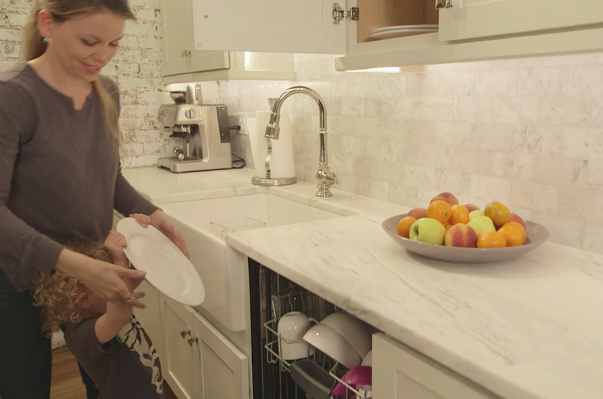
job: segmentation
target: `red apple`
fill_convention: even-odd
[[[480,210],[480,209],[477,205],[471,204],[466,204],[464,205],[470,213],[471,212],[474,210]]]
[[[427,210],[424,208],[415,208],[408,212],[407,216],[411,216],[418,220],[419,219],[426,217],[427,217]]]
[[[518,215],[514,213],[510,213],[510,217],[509,221],[517,222],[517,223],[521,224],[524,228],[525,230],[526,226],[525,221]]]
[[[450,206],[454,205],[459,204],[458,199],[452,194],[448,192],[442,192],[431,199],[430,202],[431,203],[437,200],[441,200],[447,202]]]
[[[475,248],[477,243],[477,234],[474,229],[469,226],[465,224],[460,223],[452,226],[446,233],[444,240],[444,245],[450,247],[458,247]]]

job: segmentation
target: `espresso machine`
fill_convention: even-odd
[[[187,95],[184,102],[180,96],[170,96],[175,100],[175,104],[165,104],[160,106],[158,118],[164,129],[171,133],[169,137],[180,139],[181,144],[174,147],[172,156],[157,159],[157,167],[168,169],[175,173],[222,169],[232,169],[232,157],[227,105],[210,105],[198,104]]]

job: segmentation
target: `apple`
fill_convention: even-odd
[[[467,225],[475,230],[478,237],[482,234],[488,232],[497,232],[493,222],[489,217],[485,216],[476,216],[467,223]]]
[[[480,209],[477,205],[471,204],[465,204],[464,206],[466,207],[469,212],[471,212],[475,210],[479,210]]]
[[[452,194],[448,192],[442,192],[431,199],[430,202],[431,203],[437,200],[441,200],[447,202],[450,206],[454,205],[459,204],[458,199]]]
[[[407,215],[413,217],[418,220],[419,219],[427,217],[427,209],[423,208],[415,208],[411,210],[410,210]]]
[[[481,210],[477,209],[479,210],[470,211],[469,214],[470,221],[474,219],[476,217],[480,216],[484,216],[484,214],[483,210]]]
[[[450,247],[467,247],[472,248],[476,247],[477,241],[477,234],[475,230],[470,226],[466,224],[454,224],[447,232],[444,239],[444,245]]]
[[[417,220],[413,223],[410,229],[409,238],[412,240],[435,245],[442,245],[446,234],[446,229],[443,224],[435,219],[426,217]]]
[[[524,228],[525,230],[526,226],[525,221],[518,215],[514,213],[510,213],[510,217],[509,221],[517,222],[517,223],[521,224]]]

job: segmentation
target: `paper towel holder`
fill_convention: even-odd
[[[267,155],[265,161],[266,173],[265,177],[254,176],[251,181],[253,185],[268,186],[280,186],[293,184],[297,182],[296,176],[291,177],[275,178],[271,177],[270,162],[272,154],[272,146],[271,139],[266,138],[267,151]]]

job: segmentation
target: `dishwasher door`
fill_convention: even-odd
[[[265,267],[249,258],[249,274],[250,288],[253,396],[254,399],[322,399],[335,398],[330,391],[338,383],[343,386],[344,394],[339,396],[345,399],[368,399],[372,397],[370,390],[355,389],[340,379],[347,369],[316,348],[309,345],[308,356],[304,359],[290,361],[283,359],[279,353],[279,341],[283,342],[284,338],[277,332],[277,325],[282,315],[295,311],[300,312],[312,319],[320,321],[333,312],[340,311],[337,307],[320,297]]]

